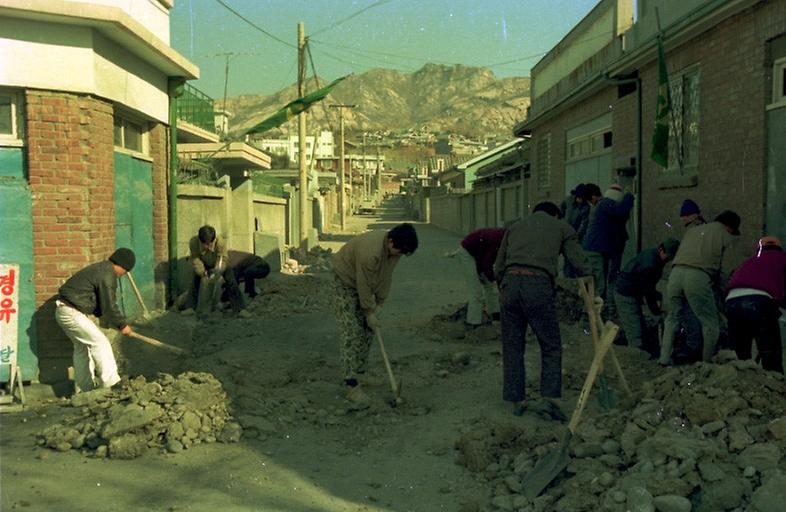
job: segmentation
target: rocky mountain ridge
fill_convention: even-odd
[[[450,66],[427,64],[416,72],[406,73],[388,69],[373,69],[358,75],[353,75],[337,85],[322,105],[314,105],[309,112],[309,133],[317,126],[338,128],[338,112],[327,107],[331,104],[340,103],[355,104],[357,108],[345,110],[345,129],[349,131],[369,131],[388,130],[395,131],[420,130],[432,132],[452,132],[474,137],[495,134],[509,134],[514,124],[524,119],[529,102],[530,79],[525,77],[496,78],[490,69],[458,65]],[[294,84],[272,95],[243,95],[227,99],[227,109],[233,114],[230,122],[233,134],[238,134],[259,122],[296,97],[296,85]],[[296,121],[292,120],[270,135],[296,132]],[[307,86],[307,91],[313,91],[318,87],[312,77]],[[323,86],[329,82],[319,78],[319,85]]]

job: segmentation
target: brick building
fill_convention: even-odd
[[[131,247],[137,254],[137,264],[133,273],[146,301],[160,306],[164,301],[168,262],[167,219],[169,158],[170,92],[186,80],[198,77],[198,68],[169,47],[169,12],[172,0],[100,1],[3,0],[0,4],[0,54],[4,55],[0,84],[0,231],[4,237],[0,250],[0,262],[19,263],[22,273],[19,304],[18,355],[25,380],[62,381],[70,361],[70,344],[53,320],[53,301],[59,287],[72,273],[90,263],[104,259],[118,246]],[[119,302],[127,314],[133,314],[138,306],[126,279],[122,279]]]
[[[594,181],[603,188],[616,181],[636,192],[637,204],[629,229],[634,243],[628,243],[627,254],[633,254],[638,247],[652,246],[668,235],[682,235],[678,214],[681,202],[688,197],[699,203],[708,219],[729,208],[741,214],[743,236],[749,245],[764,232],[786,237],[786,167],[782,139],[786,129],[786,98],[784,89],[786,62],[786,0],[763,1],[713,0],[639,0],[635,24],[631,0],[603,0],[532,69],[532,106],[528,119],[515,127],[514,134],[532,136],[532,181],[530,191],[532,202],[545,199],[559,201],[579,182]],[[663,169],[650,158],[658,83],[657,37],[662,36],[673,104],[669,146],[669,168]]]

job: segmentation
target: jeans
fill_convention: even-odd
[[[668,315],[665,322],[660,359],[660,364],[668,364],[672,353],[674,338],[677,330],[682,323],[687,308],[691,309],[700,323],[703,337],[702,357],[703,361],[709,361],[714,354],[720,330],[717,305],[710,275],[705,271],[692,267],[677,265],[673,269],[669,277],[667,289]]]
[[[609,255],[592,251],[586,251],[585,253],[590,275],[594,276],[595,284],[595,295],[604,299],[603,314],[603,318],[613,318],[616,314],[613,291],[615,288],[616,279],[619,272],[621,261],[621,254]]]
[[[110,342],[98,326],[84,314],[58,300],[56,304],[55,319],[74,346],[73,358],[75,382],[77,391],[89,391],[98,387],[108,388],[120,381],[117,365]]]
[[[541,369],[540,390],[543,397],[557,398],[561,397],[561,359],[562,353],[561,340],[554,302],[555,294],[551,279],[547,276],[531,276],[507,274],[500,285],[503,359],[503,400],[517,402],[525,399],[525,368],[524,361],[526,327],[531,326],[538,340],[541,352]]]
[[[782,349],[779,322],[780,312],[776,301],[766,296],[760,295],[747,295],[727,300],[726,305],[726,310],[729,326],[729,335],[735,351],[739,359],[751,359],[752,340],[755,339],[762,366],[766,370],[783,373]]]

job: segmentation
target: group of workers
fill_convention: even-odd
[[[674,261],[666,286],[667,314],[659,350],[659,363],[670,365],[675,332],[693,318],[700,327],[703,360],[709,360],[717,350],[720,316],[725,314],[733,350],[743,359],[750,359],[754,340],[764,369],[783,373],[780,333],[778,324],[786,280],[786,253],[776,237],[761,237],[753,255],[741,263],[739,245],[740,216],[725,210],[711,222],[705,222],[695,202],[686,199],[680,211],[686,230],[681,243],[672,237],[638,254],[623,266],[622,257],[627,239],[626,226],[634,198],[614,184],[603,195],[595,184],[577,186],[561,208],[550,202],[537,203],[532,212],[503,229],[481,229],[466,235],[457,251],[470,290],[466,319],[469,328],[498,319],[501,323],[503,358],[503,399],[514,404],[514,413],[520,414],[529,407],[525,392],[524,340],[527,329],[532,327],[541,349],[540,396],[551,402],[561,397],[562,349],[555,303],[555,287],[560,255],[565,258],[564,276],[593,275],[604,306],[603,316],[618,320],[630,345],[644,350],[646,325],[641,305],[646,302],[654,314],[661,314],[658,286],[667,262]],[[342,374],[350,401],[368,401],[360,385],[364,379],[369,350],[379,327],[378,315],[390,291],[394,268],[402,256],[412,255],[419,246],[415,227],[405,222],[387,231],[373,231],[353,237],[333,257],[333,287]],[[81,269],[60,288],[55,318],[73,343],[76,388],[84,390],[115,385],[120,380],[109,340],[86,315],[104,316],[124,335],[132,332],[115,303],[117,279],[135,266],[134,252],[121,247],[106,260]],[[197,302],[206,280],[222,277],[225,297],[237,313],[245,304],[237,282],[244,281],[246,293],[252,297],[257,293],[254,281],[267,275],[271,268],[258,256],[228,250],[211,226],[202,226],[190,246],[194,276],[188,298]]]
[[[106,260],[89,265],[75,273],[61,286],[56,300],[55,319],[74,346],[73,360],[75,391],[88,391],[98,388],[110,388],[120,382],[117,363],[108,338],[88,315],[93,315],[126,336],[134,332],[117,305],[118,279],[132,270],[136,262],[136,256],[130,248],[119,248]],[[226,244],[218,238],[213,227],[205,224],[189,243],[193,277],[190,288],[175,305],[178,309],[205,304],[211,309],[215,306],[209,284],[221,293],[216,297],[229,303],[236,314],[243,316],[245,302],[238,283],[243,281],[245,291],[251,299],[258,294],[254,281],[268,276],[271,268],[264,259],[251,253],[228,250]]]
[[[681,327],[697,336],[701,359],[708,361],[717,351],[721,321],[727,321],[730,345],[740,359],[751,359],[754,338],[762,368],[783,373],[779,320],[786,280],[786,255],[778,238],[766,236],[759,240],[754,255],[746,259],[740,243],[740,216],[729,210],[721,212],[711,223],[704,220],[696,202],[686,198],[679,212],[685,229],[681,242],[671,236],[654,247],[645,249],[622,266],[622,258],[628,237],[626,227],[635,198],[615,183],[603,195],[596,184],[579,184],[560,208],[547,201],[535,206],[532,214],[510,224],[506,229],[479,229],[465,236],[458,252],[468,285],[467,327],[471,328],[494,317],[500,309],[503,356],[503,399],[513,403],[517,415],[528,407],[525,392],[524,341],[528,326],[534,331],[541,349],[540,396],[549,401],[561,397],[561,343],[555,307],[555,279],[558,275],[558,256],[564,256],[564,277],[594,276],[597,294],[603,301],[603,317],[619,322],[629,345],[649,352],[663,365],[672,364],[675,334]],[[646,303],[655,317],[662,316],[661,301],[667,306],[662,339],[650,340],[642,304]],[[673,263],[665,289],[665,301],[657,288],[667,263]],[[496,282],[496,295],[491,289]]]

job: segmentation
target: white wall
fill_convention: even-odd
[[[170,31],[169,8],[172,2],[167,0],[71,0],[70,1],[82,3],[104,5],[118,8],[124,11],[150,31],[158,38],[169,45],[170,41]]]
[[[167,77],[132,54],[90,28],[18,19],[0,18],[0,84],[13,87],[43,89],[95,95],[121,104],[159,122],[168,123]]]

